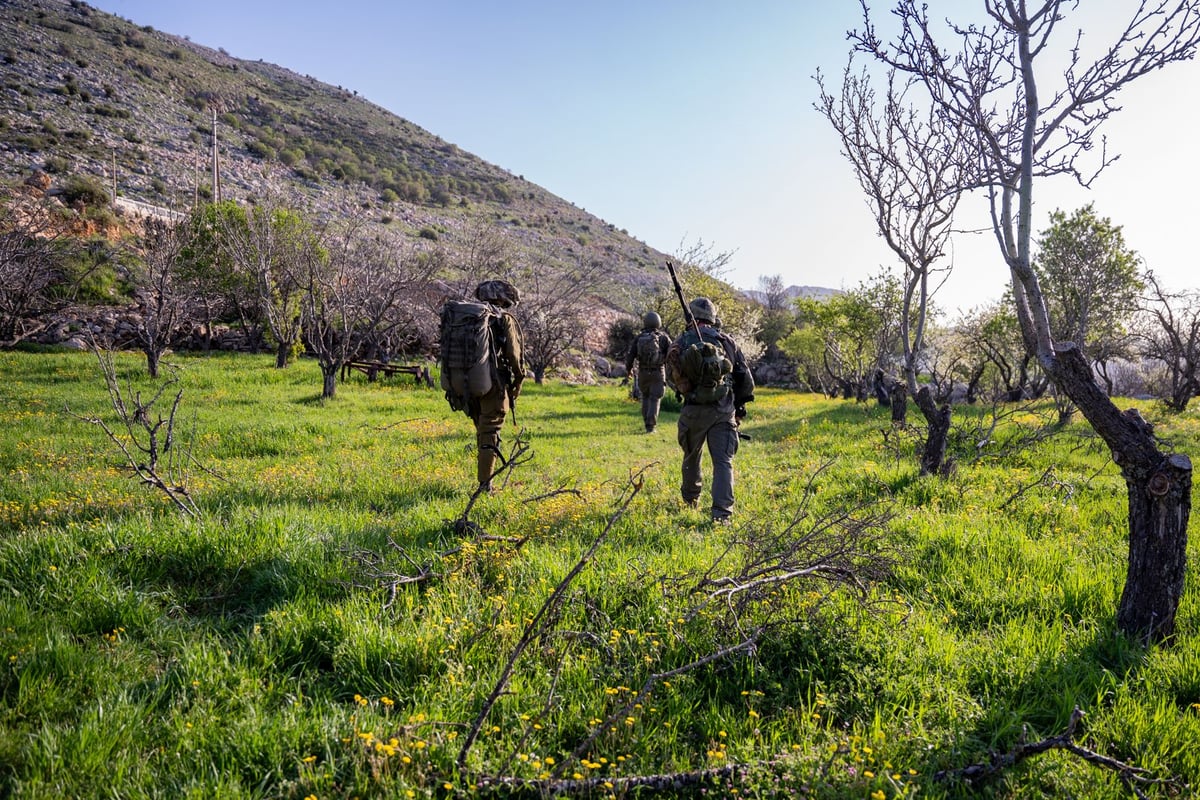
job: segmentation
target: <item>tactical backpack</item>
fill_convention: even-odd
[[[643,369],[656,369],[662,367],[665,360],[665,356],[660,345],[659,336],[653,332],[644,332],[638,336],[636,342],[637,358],[639,363],[639,367]]]
[[[449,301],[443,306],[440,325],[440,350],[441,384],[452,410],[465,411],[469,400],[482,397],[500,383],[493,346],[491,323],[499,314],[487,303],[468,301]]]
[[[680,370],[692,388],[684,396],[690,402],[703,405],[714,404],[720,401],[731,389],[732,364],[726,356],[723,344],[716,335],[698,336],[693,329],[685,333],[681,343]]]

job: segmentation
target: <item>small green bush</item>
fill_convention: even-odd
[[[92,177],[76,175],[69,178],[63,188],[62,195],[64,201],[67,205],[88,207],[97,206],[105,206],[109,203],[108,193],[98,180]]]
[[[430,227],[426,226],[426,227],[421,228],[418,234],[418,237],[432,241],[437,241],[439,238],[437,231]]]

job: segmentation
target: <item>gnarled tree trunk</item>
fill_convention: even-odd
[[[937,475],[942,473],[945,457],[948,433],[951,421],[951,409],[949,404],[937,405],[928,386],[924,386],[916,393],[915,402],[927,422],[928,430],[920,460],[920,475]]]
[[[1191,504],[1192,466],[1188,456],[1164,453],[1159,449],[1151,427],[1134,408],[1121,413],[1095,381],[1086,361],[1074,343],[1058,347],[1048,367],[1056,383],[1073,401],[1110,448],[1114,462],[1119,466],[1127,485],[1129,520],[1129,557],[1127,577],[1117,614],[1117,627],[1125,633],[1158,642],[1174,635],[1176,613],[1183,593],[1186,564],[1187,532]]]
[[[888,388],[888,397],[891,413],[891,421],[895,424],[902,424],[906,423],[907,410],[908,406],[907,399],[907,387],[903,382],[893,381]]]

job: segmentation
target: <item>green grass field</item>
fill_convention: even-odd
[[[1055,748],[972,784],[934,777],[1063,732],[1079,706],[1078,745],[1176,782],[1140,787],[1150,797],[1187,797],[1200,783],[1200,591],[1189,580],[1173,645],[1146,649],[1115,634],[1113,618],[1125,575],[1125,483],[1084,424],[1077,423],[1034,445],[1004,448],[1039,423],[1032,412],[1007,421],[979,459],[967,434],[955,440],[959,467],[950,479],[917,478],[915,457],[885,443],[886,408],[761,389],[736,460],[737,525],[715,529],[678,499],[679,456],[670,409],[655,434],[644,435],[637,404],[618,386],[527,385],[515,418],[527,437],[529,458],[470,510],[471,532],[454,532],[474,488],[474,429],[439,393],[403,381],[342,384],[336,401],[320,402],[320,371],[308,360],[277,372],[268,357],[172,355],[183,391],[175,452],[189,438],[195,462],[185,483],[203,514],[189,520],[158,492],[131,479],[116,448],[87,416],[115,420],[96,359],[88,353],[0,352],[0,797],[83,797],[425,797],[479,794],[497,776],[534,782],[493,791],[537,796],[537,787],[571,780],[601,796],[633,796],[631,776],[675,774],[674,797],[1130,797],[1117,772]],[[832,522],[849,510],[864,536],[856,544],[866,595],[809,576],[778,582],[744,607],[703,590],[763,547]],[[1172,419],[1141,403],[1165,440],[1194,457],[1200,453],[1200,424],[1194,411]],[[117,354],[123,391],[152,393],[138,355]],[[707,660],[762,626],[755,649]],[[956,408],[956,423],[977,427],[989,410]],[[595,552],[572,581],[563,580],[597,542]]]

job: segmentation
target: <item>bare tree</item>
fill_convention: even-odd
[[[1187,525],[1190,513],[1192,470],[1190,458],[1162,452],[1151,428],[1134,409],[1122,413],[1098,385],[1078,345],[1054,342],[1044,293],[1031,263],[1033,191],[1036,180],[1067,175],[1086,187],[1116,157],[1095,146],[1100,127],[1116,111],[1115,96],[1130,83],[1168,64],[1193,58],[1200,43],[1200,0],[1143,0],[1134,5],[1131,17],[1112,43],[1090,64],[1083,58],[1081,31],[1059,51],[1066,54],[1065,70],[1056,63],[1051,74],[1063,76],[1061,85],[1044,95],[1039,84],[1041,60],[1055,41],[1065,14],[1079,4],[1065,0],[983,0],[986,22],[932,24],[926,6],[917,0],[899,0],[892,12],[900,30],[889,44],[878,35],[866,0],[861,0],[864,27],[849,34],[855,48],[922,83],[939,114],[972,136],[969,186],[983,189],[988,197],[996,240],[1011,276],[1014,303],[1025,344],[1055,385],[1073,401],[1109,447],[1127,482],[1129,510],[1129,566],[1116,621],[1122,631],[1157,640],[1172,635],[1184,583]]]
[[[359,220],[326,230],[319,257],[308,259],[300,273],[302,294],[301,308],[305,342],[320,364],[323,378],[322,397],[327,399],[335,397],[337,376],[343,366],[354,358],[367,341],[384,336],[404,319],[400,311],[410,298],[421,293],[430,280],[426,262],[416,258],[402,243],[389,236],[367,234]]]
[[[525,270],[514,279],[521,291],[521,302],[511,311],[522,327],[524,357],[536,383],[541,384],[548,369],[556,366],[570,349],[582,347],[584,330],[589,311],[602,278],[611,271],[607,261],[581,252],[573,268],[556,270],[533,268]]]
[[[123,455],[127,469],[145,485],[161,491],[185,516],[196,517],[200,513],[186,486],[191,469],[196,464],[192,452],[193,432],[178,432],[176,424],[183,396],[183,389],[176,390],[166,417],[154,407],[178,382],[178,377],[173,375],[159,387],[147,401],[141,393],[128,386],[122,390],[111,352],[102,350],[94,340],[90,346],[98,360],[118,425],[112,426],[101,417],[74,416],[100,428]]]
[[[187,328],[196,316],[198,305],[192,284],[185,280],[180,273],[181,255],[186,246],[188,227],[157,219],[146,219],[140,263],[132,270],[139,307],[139,314],[136,332],[138,345],[146,356],[148,373],[153,379],[159,376],[159,364],[162,354],[188,332]]]
[[[917,81],[911,77],[901,85],[894,69],[887,75],[886,92],[879,109],[868,71],[852,74],[852,63],[846,67],[839,95],[831,94],[818,74],[821,100],[817,107],[840,136],[844,156],[849,160],[872,209],[878,232],[904,265],[903,298],[899,316],[900,338],[903,351],[902,371],[908,395],[914,398],[927,423],[926,437],[920,458],[920,474],[940,473],[950,424],[950,404],[937,404],[929,388],[917,385],[918,360],[924,348],[931,298],[940,284],[930,285],[938,272],[948,274],[950,267],[936,268],[935,264],[944,256],[952,229],[953,216],[962,193],[964,163],[962,121],[939,113],[931,104],[920,113],[908,103],[906,95]],[[903,418],[903,399],[895,417]]]
[[[51,209],[39,202],[26,201],[11,193],[0,196],[0,345],[12,346],[40,331],[45,326],[42,317],[64,304],[65,294],[56,291],[66,280],[64,239],[54,222]]]
[[[1168,408],[1176,413],[1184,411],[1190,399],[1200,392],[1200,292],[1172,293],[1164,289],[1154,275],[1148,271],[1145,279],[1151,294],[1145,301],[1142,324],[1142,351],[1145,357],[1160,362],[1165,370],[1165,387],[1161,390]]]

